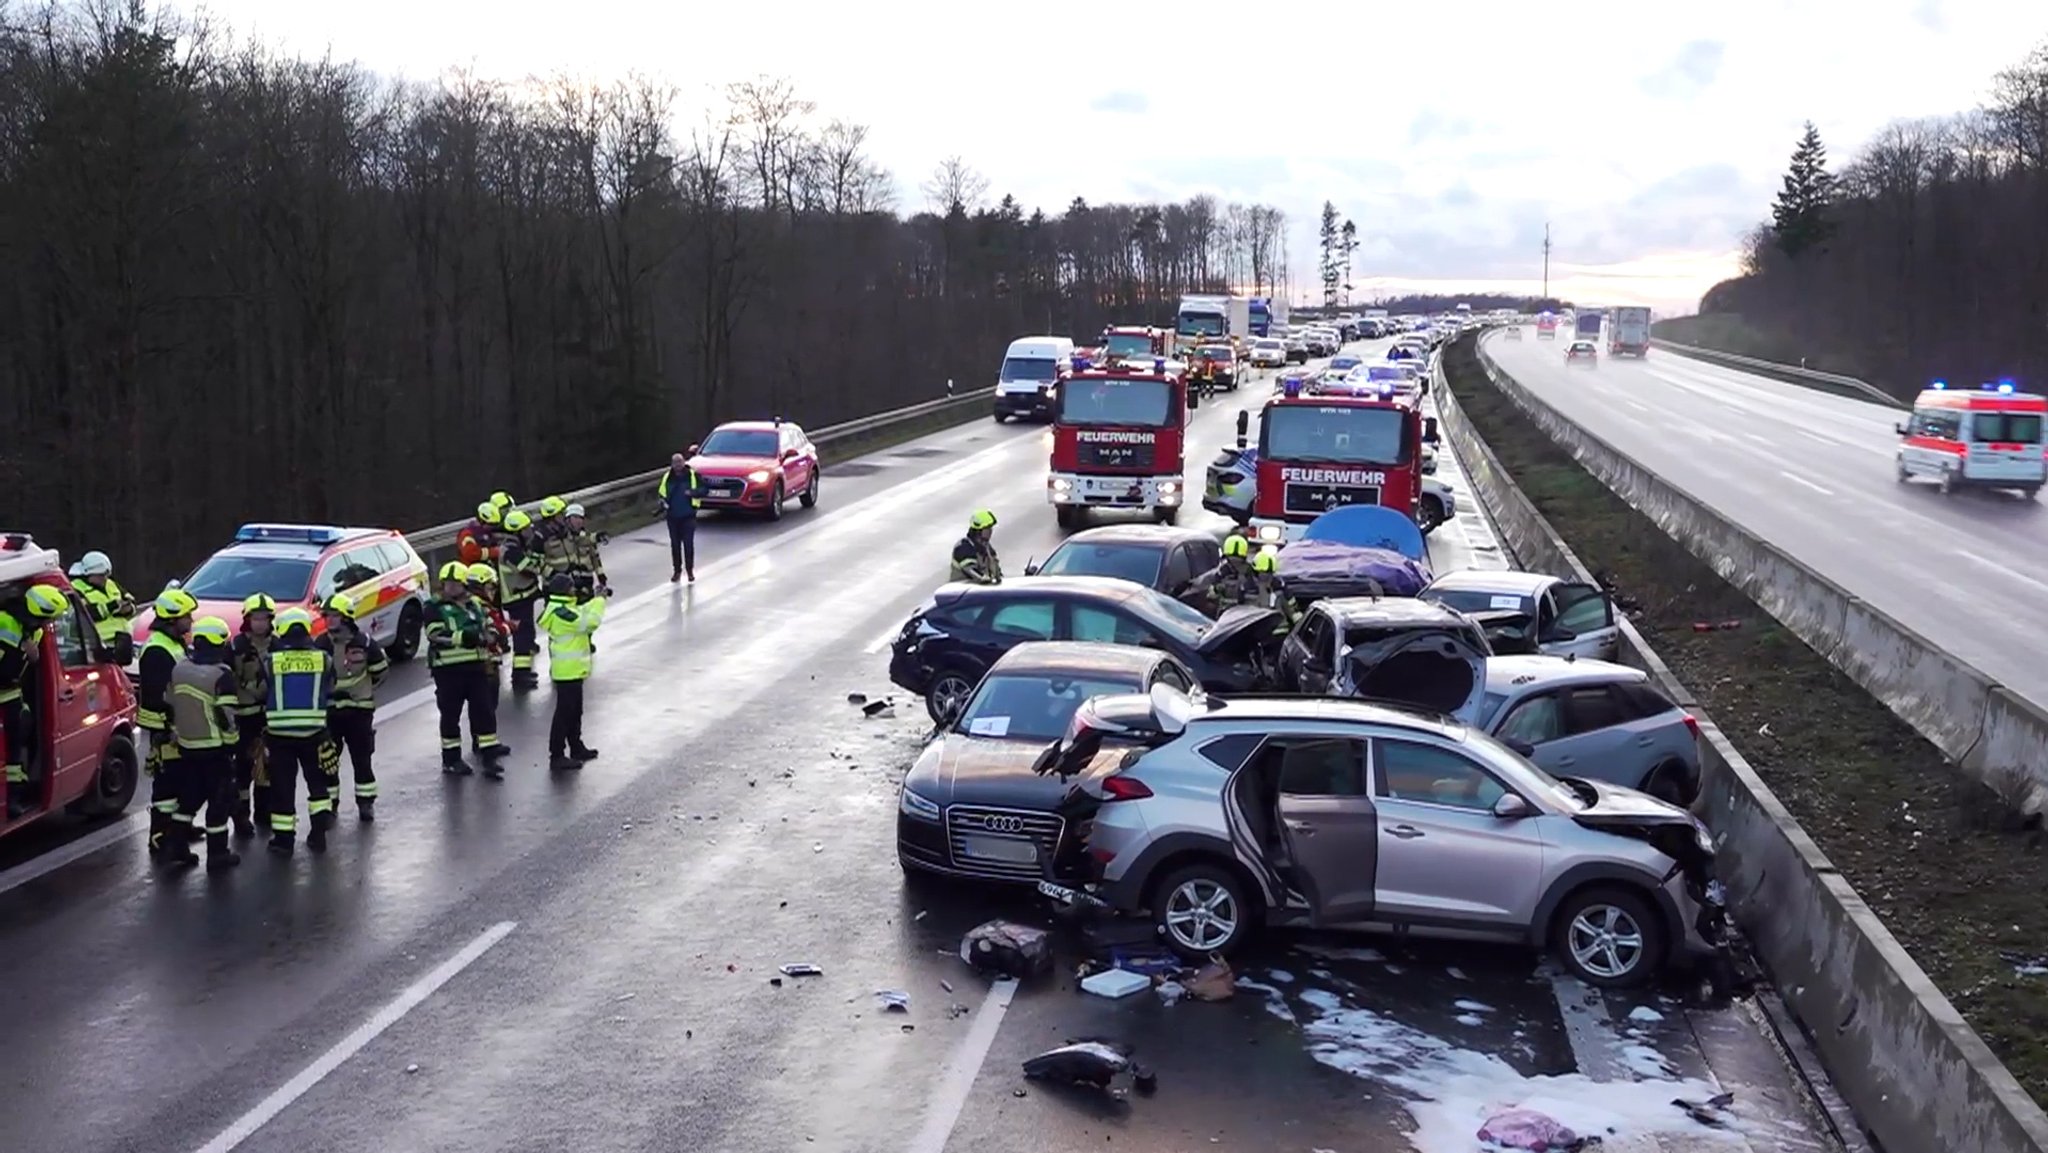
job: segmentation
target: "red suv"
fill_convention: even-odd
[[[771,519],[780,519],[787,500],[797,496],[804,508],[814,508],[818,501],[821,469],[818,451],[798,425],[778,419],[770,421],[727,422],[714,429],[701,444],[691,446],[688,455],[704,492],[702,507],[765,513]]]

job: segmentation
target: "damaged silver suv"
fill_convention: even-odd
[[[1232,951],[1260,926],[1275,924],[1482,935],[1551,950],[1575,975],[1596,986],[1621,987],[1648,981],[1668,963],[1713,952],[1723,941],[1725,913],[1709,832],[1686,811],[1630,789],[1597,781],[1552,777],[1501,743],[1448,717],[1355,700],[1276,697],[1206,698],[1157,687],[1148,695],[1097,697],[1078,710],[1062,740],[1043,751],[1035,767],[1073,782],[1061,807],[1067,828],[1040,890],[1057,899],[1074,900],[1077,886],[1121,911],[1150,917],[1164,942],[1191,959]]]

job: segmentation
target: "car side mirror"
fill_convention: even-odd
[[[701,445],[697,443],[693,443],[688,445],[685,451],[686,458],[696,458],[701,452]]]
[[[1574,630],[1560,626],[1554,626],[1541,637],[1545,643],[1558,643],[1571,641],[1576,639],[1578,635]]]
[[[1526,817],[1532,812],[1527,800],[1516,794],[1508,793],[1498,799],[1492,809],[1493,816],[1502,820],[1514,820]]]
[[[1191,411],[1195,410],[1199,408],[1200,398],[1199,391],[1190,389],[1187,394],[1187,408]]]
[[[799,455],[798,451],[794,448],[784,449],[781,455],[781,460],[785,462],[795,461]]]
[[[1509,749],[1526,758],[1533,756],[1536,750],[1534,744],[1518,739],[1508,739],[1502,742]]]
[[[124,631],[115,634],[111,641],[97,650],[97,659],[102,662],[124,667],[131,663],[135,656],[135,645],[132,635]]]

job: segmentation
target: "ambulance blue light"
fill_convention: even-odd
[[[1947,388],[1947,382],[1942,380],[1936,380],[1931,383],[1931,388],[1935,390],[1943,390]]]
[[[301,543],[325,546],[338,542],[343,536],[341,529],[330,526],[254,523],[241,525],[233,538],[238,542],[280,542]]]
[[[1302,387],[1302,380],[1297,377],[1290,377],[1283,380],[1283,394],[1289,398],[1294,398],[1300,395]]]
[[[2014,392],[2014,386],[2012,382],[2008,381],[2002,381],[1996,385],[1997,391],[2002,394],[2010,394]]]
[[[1153,370],[1155,373],[1164,374],[1166,366],[1166,361],[1162,358],[1155,358],[1153,362]]]

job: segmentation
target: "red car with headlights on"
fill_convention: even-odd
[[[737,421],[719,425],[700,444],[691,446],[689,465],[695,470],[704,493],[702,508],[765,513],[770,519],[779,519],[789,498],[799,498],[804,508],[816,507],[822,471],[817,449],[798,425],[778,419],[770,421]]]

